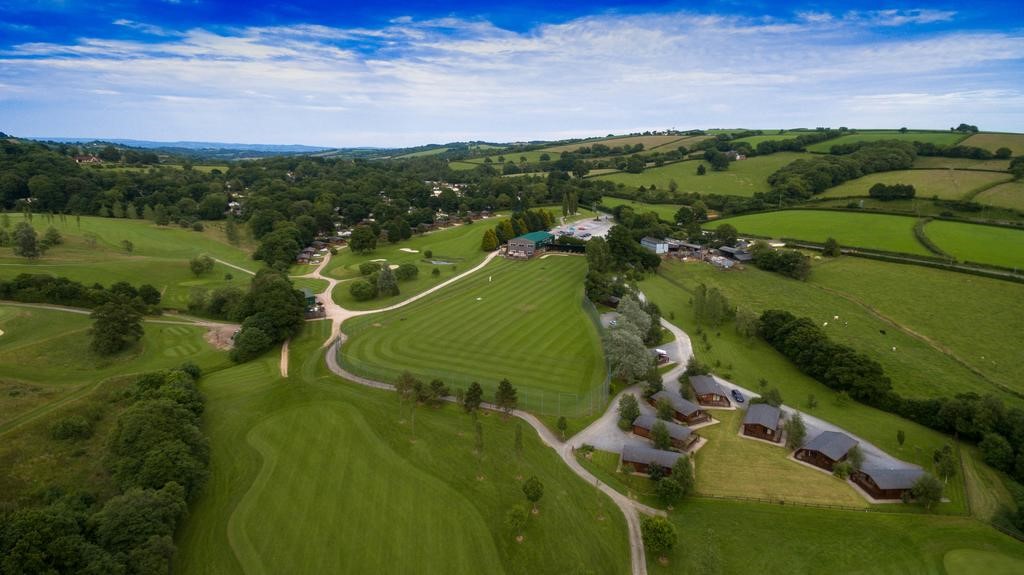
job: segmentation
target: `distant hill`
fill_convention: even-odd
[[[295,154],[321,152],[332,148],[292,144],[254,144],[232,143],[189,141],[170,141],[166,142],[128,139],[109,139],[62,137],[30,137],[34,140],[67,143],[80,143],[103,142],[124,146],[152,149],[180,149],[200,151],[205,150],[227,150],[246,151],[281,154]]]

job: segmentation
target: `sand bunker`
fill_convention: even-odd
[[[393,270],[398,268],[400,266],[396,264],[390,264],[388,267]]]
[[[382,258],[381,259],[377,259],[369,260],[372,262],[384,262],[388,260]]]
[[[400,248],[399,252],[400,251],[408,253],[419,253],[419,250],[412,249],[408,248]]]
[[[0,330],[0,336],[3,336],[4,334],[4,332],[1,328]]]

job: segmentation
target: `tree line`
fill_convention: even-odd
[[[871,173],[911,168],[917,153],[913,143],[889,140],[882,141],[859,143],[853,152],[842,155],[824,155],[807,159],[799,159],[779,169],[768,177],[768,182],[771,186],[770,196],[786,201],[801,201],[809,198],[843,182],[861,177]]]

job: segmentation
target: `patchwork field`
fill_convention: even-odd
[[[326,373],[319,346],[328,333],[327,322],[315,322],[290,346],[294,370],[287,382],[277,377],[277,353],[216,374],[200,382],[207,399],[206,430],[211,439],[212,477],[180,535],[176,571],[188,574],[273,572],[304,573],[375,572],[400,573],[535,573],[543,571],[609,573],[628,572],[629,558],[625,523],[612,502],[577,478],[529,427],[524,426],[522,458],[514,457],[515,421],[492,415],[482,415],[483,458],[474,455],[474,420],[454,407],[417,409],[414,422],[395,394],[346,383]],[[540,514],[531,516],[519,544],[504,520],[513,504],[527,503],[521,491],[521,478],[535,475],[545,484]]]
[[[51,224],[63,235],[64,243],[51,249],[41,258],[31,261],[15,256],[9,248],[0,248],[0,277],[9,278],[22,273],[44,274],[67,277],[87,284],[100,283],[107,286],[119,281],[127,281],[135,285],[150,283],[163,292],[162,306],[181,309],[186,308],[189,290],[194,287],[213,288],[226,285],[248,286],[248,274],[218,262],[212,271],[197,278],[189,269],[188,260],[200,254],[206,254],[252,271],[256,271],[261,264],[250,259],[250,253],[243,247],[232,246],[224,239],[220,224],[209,224],[205,232],[195,232],[175,226],[159,227],[148,221],[106,218],[68,216],[63,223],[57,217],[51,222],[38,214],[31,222],[41,236]],[[134,246],[130,255],[122,248],[121,241],[130,241]],[[19,216],[11,216],[12,226],[23,219]],[[231,273],[231,281],[225,278]]]
[[[780,141],[793,139],[802,135],[813,134],[813,131],[788,131],[781,134],[767,134],[737,139],[731,141],[739,143],[746,143],[755,148],[760,143],[766,141]]]
[[[416,302],[393,311],[354,318],[343,325],[342,330],[351,337],[342,349],[342,363],[355,373],[393,382],[405,369],[425,379],[440,378],[454,388],[467,388],[472,381],[480,382],[489,401],[501,378],[508,378],[519,390],[519,406],[546,414],[584,415],[592,410],[601,411],[604,406],[597,391],[604,378],[602,352],[597,330],[581,306],[583,280],[586,270],[586,259],[572,256],[541,259],[525,262],[495,260],[482,270]]]
[[[670,555],[667,567],[652,559],[647,562],[651,574],[718,573],[748,573],[752,564],[761,574],[822,573],[878,573],[971,575],[977,573],[1008,575],[1024,569],[1024,545],[973,519],[901,514],[865,513],[811,509],[789,506],[694,500],[683,504],[671,518],[679,534],[677,546]]]
[[[782,152],[730,163],[727,171],[713,172],[706,164],[707,172],[703,177],[695,174],[700,161],[687,161],[668,164],[659,168],[648,168],[641,174],[619,173],[597,176],[598,179],[610,181],[621,184],[628,189],[635,189],[641,186],[649,187],[653,185],[660,189],[668,189],[671,181],[676,181],[680,192],[688,193],[693,192],[750,197],[756,192],[766,192],[770,190],[766,180],[768,176],[783,166],[806,155],[800,153]]]
[[[767,498],[784,501],[866,508],[869,504],[844,481],[788,460],[789,450],[783,446],[776,447],[738,436],[745,411],[731,411],[716,411],[713,415],[721,423],[698,430],[709,441],[696,455],[697,492],[704,495]]]
[[[918,242],[913,233],[915,218],[893,215],[805,210],[790,210],[746,215],[720,220],[707,224],[707,228],[712,229],[727,222],[743,233],[779,238],[783,237],[816,242],[823,242],[833,236],[841,245],[921,255],[930,255],[926,248]]]
[[[884,140],[918,141],[919,142],[946,145],[955,145],[965,138],[964,134],[957,132],[919,131],[910,131],[901,134],[898,130],[871,130],[864,131],[811,145],[806,148],[809,152],[828,153],[832,146],[860,142],[866,142]]]
[[[964,145],[982,148],[994,152],[998,149],[1004,147],[1009,148],[1014,156],[1018,156],[1024,154],[1024,134],[1000,133],[979,133],[971,136],[962,142]]]
[[[939,169],[966,169],[987,170],[1006,171],[1009,167],[1009,160],[1002,159],[980,160],[965,158],[952,158],[932,156],[917,156],[913,164],[913,168]]]
[[[543,150],[550,153],[573,152],[579,148],[593,145],[594,144],[602,144],[610,147],[643,144],[645,151],[661,146],[669,146],[677,142],[690,138],[686,136],[654,135],[649,135],[645,136],[636,136],[614,137],[589,140],[570,144],[549,147]],[[685,145],[685,143],[680,143],[680,145]]]
[[[1019,181],[1000,184],[981,193],[974,198],[974,201],[982,204],[1024,212],[1024,182]]]
[[[851,180],[825,191],[818,197],[829,198],[859,196],[868,196],[870,188],[878,183],[889,184],[909,184],[914,186],[917,198],[936,198],[953,200],[962,199],[978,189],[1011,180],[1012,176],[1007,173],[962,170],[922,169],[915,169],[877,173]]]
[[[446,147],[441,147],[401,155],[393,157],[396,159],[402,159],[429,156],[442,154],[450,149]]]
[[[962,261],[986,263],[1017,269],[1024,268],[1024,230],[935,220],[925,226],[925,234],[941,248]]]
[[[626,205],[630,207],[635,211],[639,213],[650,212],[654,212],[658,214],[659,218],[669,222],[674,222],[676,212],[680,209],[681,205],[663,204],[652,204],[608,196],[604,196],[601,201],[602,205],[609,208],[613,208],[622,205]]]

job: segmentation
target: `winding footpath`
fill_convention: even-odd
[[[552,448],[575,474],[607,495],[622,511],[628,527],[631,556],[631,574],[636,575],[647,575],[647,568],[644,547],[640,525],[641,514],[665,516],[665,512],[650,507],[633,500],[605,484],[583,467],[577,460],[574,453],[574,445],[582,444],[573,440],[585,434],[585,430],[564,443],[532,414],[519,410],[514,410],[511,414],[525,422],[535,429],[544,444]],[[341,331],[341,324],[349,318],[397,309],[423,298],[483,268],[498,255],[497,251],[491,253],[477,266],[397,304],[379,309],[358,311],[346,309],[335,303],[331,295],[335,286],[341,281],[321,274],[330,260],[330,256],[326,257],[314,271],[299,277],[326,280],[329,285],[325,292],[324,303],[326,318],[332,322],[331,333],[323,346],[326,350],[326,365],[331,372],[346,380],[369,387],[391,391],[396,390],[392,384],[366,378],[349,372],[340,365],[338,359],[345,336]],[[282,350],[282,375],[287,377],[287,350]],[[499,411],[496,405],[485,403],[480,406],[487,410]],[[614,416],[614,402],[602,417]],[[455,402],[455,398],[446,398],[451,402]]]

